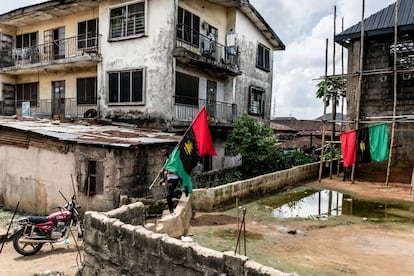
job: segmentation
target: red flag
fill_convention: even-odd
[[[340,134],[341,146],[341,147],[343,158],[344,167],[348,167],[353,165],[356,161],[356,133],[355,129],[350,131],[344,132]]]
[[[195,138],[199,156],[210,155],[215,156],[217,155],[211,136],[208,126],[207,115],[205,107],[204,106],[194,120],[192,126]]]

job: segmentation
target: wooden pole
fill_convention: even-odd
[[[398,14],[399,0],[396,0],[395,5],[395,13],[394,36],[394,64],[393,68],[394,72],[393,77],[394,86],[393,88],[394,92],[393,103],[393,109],[392,126],[391,137],[389,155],[388,160],[386,177],[386,181],[385,185],[388,186],[389,182],[390,167],[391,165],[393,149],[395,132],[396,119],[396,115],[397,93],[397,54],[398,32]]]
[[[323,122],[322,128],[323,126],[322,133],[322,143],[320,157],[320,161],[319,176],[318,181],[320,182],[322,177],[323,165],[323,159],[325,143],[325,127],[326,119],[327,99],[327,83],[328,77],[327,79],[328,57],[328,39],[326,39],[325,61],[325,73],[324,92],[323,100],[324,104],[324,110],[322,124]]]
[[[1,246],[0,251],[0,255],[2,251],[5,243],[8,238],[8,235],[10,231],[11,226],[13,222],[15,216],[17,212],[20,202],[21,201],[18,201],[13,213],[10,223],[8,226],[8,228],[5,235],[4,235]]]
[[[330,177],[332,180],[333,168],[333,155],[334,145],[333,143],[335,135],[336,117],[336,98],[337,92],[335,88],[336,86],[336,77],[333,77],[332,80],[332,85],[333,89],[331,94],[332,114],[331,138],[330,149]],[[334,7],[334,20],[333,24],[334,28],[333,33],[333,58],[332,62],[333,68],[333,75],[335,76],[335,71],[336,47],[335,43],[336,27],[336,4]]]
[[[344,47],[341,47],[341,90],[340,94],[341,98],[341,121],[340,132],[343,132],[344,130],[344,100],[345,96],[342,94],[344,93],[343,88],[344,82],[343,78],[344,74]],[[340,162],[342,153],[341,146],[340,144],[339,149],[339,153],[337,167],[337,176],[339,176],[340,172]],[[341,31],[342,33],[344,30],[344,18],[342,17]],[[344,175],[345,173],[345,167],[344,169]]]
[[[359,127],[360,106],[360,102],[362,86],[363,73],[364,43],[365,30],[364,29],[365,25],[364,22],[365,4],[365,0],[362,0],[361,32],[360,49],[359,71],[358,87],[357,91],[356,100],[356,110],[355,125],[355,129],[356,131]],[[351,174],[351,180],[354,184],[355,165],[356,164],[353,164]]]

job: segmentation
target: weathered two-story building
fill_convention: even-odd
[[[236,118],[246,112],[262,123],[269,123],[271,106],[273,61],[273,51],[285,49],[284,44],[249,1],[241,0],[224,1],[220,0],[139,0],[135,1],[113,0],[52,0],[14,10],[0,16],[0,54],[1,113],[5,115],[27,115],[35,117],[64,119],[84,117],[95,117],[102,120],[126,122],[141,127],[150,127],[180,134],[187,128],[201,107],[206,106],[209,122],[218,157],[207,157],[203,159],[204,170],[223,168],[233,163],[231,158],[225,156],[224,145],[227,134]],[[13,156],[8,155],[8,162],[13,161]],[[8,144],[0,147],[13,147]]]
[[[414,162],[413,148],[414,140],[414,23],[413,13],[414,7],[414,1],[408,0],[398,0],[397,24],[395,22],[395,3],[364,19],[364,42],[361,48],[361,22],[352,26],[335,37],[336,42],[347,48],[348,52],[347,99],[347,113],[348,129],[355,129],[358,120],[358,128],[362,128],[385,122],[388,126],[390,150],[392,153],[389,174],[389,181],[396,182],[410,183]],[[357,174],[365,180],[386,181],[388,161],[357,164]],[[393,141],[391,140],[393,124],[395,133]],[[360,65],[361,51],[363,55],[363,61],[362,68]],[[395,34],[398,38],[395,44]],[[393,80],[396,73],[396,82]],[[361,80],[361,89],[358,87]],[[394,32],[397,25],[397,33]],[[394,69],[394,60],[396,61]]]

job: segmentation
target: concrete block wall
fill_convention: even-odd
[[[250,261],[247,257],[238,255],[233,252],[218,252],[198,245],[192,242],[184,242],[164,234],[158,234],[148,230],[140,225],[133,225],[129,223],[132,213],[139,218],[144,209],[143,203],[135,203],[107,213],[85,212],[85,241],[83,269],[81,275],[87,276],[92,275],[109,275],[113,276],[122,275],[156,275],[165,276],[186,275],[190,276],[237,275],[254,275],[259,276],[282,275],[297,275],[293,273],[284,273],[269,267],[263,266],[254,261]],[[139,219],[133,223],[139,223]]]
[[[249,179],[235,182],[212,188],[194,190],[192,195],[192,206],[194,210],[207,211],[217,210],[235,203],[236,198],[241,199],[257,194],[263,194],[280,189],[287,186],[293,186],[298,185],[308,180],[318,179],[319,170],[319,162],[308,164],[295,167],[285,170],[275,172]]]

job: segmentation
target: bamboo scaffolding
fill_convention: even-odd
[[[335,135],[336,121],[335,123],[336,117],[336,97],[337,93],[335,89],[336,86],[335,84],[336,80],[334,79],[333,78],[332,85],[334,89],[332,92],[331,99],[331,112],[333,120],[331,127],[332,127],[331,134],[331,142],[332,142],[334,141]],[[332,65],[333,67],[332,71],[333,75],[335,75],[335,71],[336,47],[335,39],[336,31],[336,4],[334,7],[334,19],[333,26],[334,24],[333,37],[333,52]],[[333,143],[332,143],[330,145],[330,153],[329,176],[332,180],[333,168],[333,154],[334,148]]]
[[[363,70],[364,47],[365,25],[364,12],[365,14],[365,0],[362,0],[361,29],[360,51],[359,62],[359,72],[362,72]],[[358,83],[357,93],[356,97],[357,101],[356,107],[355,128],[356,129],[358,129],[359,125],[360,107],[360,101],[362,86],[362,78],[363,78],[362,74],[359,74]],[[355,164],[352,165],[351,178],[351,182],[354,183],[355,165]]]
[[[390,147],[388,160],[386,177],[386,181],[385,185],[388,186],[389,182],[390,166],[391,166],[392,156],[394,145],[395,128],[396,122],[395,116],[396,116],[397,93],[397,50],[395,47],[394,52],[394,86],[393,90],[394,94],[393,111],[392,125]],[[398,42],[398,8],[399,0],[396,0],[395,5],[395,14],[394,35],[394,45],[396,46]]]
[[[320,182],[322,178],[323,164],[324,147],[325,143],[325,129],[326,119],[327,99],[327,78],[325,78],[324,87],[324,93],[323,97],[324,105],[323,122],[322,137],[322,145],[320,157],[320,161],[319,176],[318,181]],[[328,39],[326,39],[325,59],[325,76],[327,76],[328,66]]]

